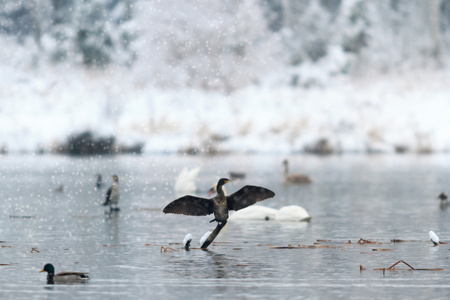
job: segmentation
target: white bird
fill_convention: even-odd
[[[291,205],[289,206],[285,206],[281,208],[280,209],[275,216],[275,220],[278,221],[288,221],[293,222],[304,221],[308,221],[312,218],[311,217],[308,213],[303,207],[295,205]]]
[[[276,214],[277,214],[278,210],[276,209],[263,206],[251,206],[235,212],[229,217],[229,220],[274,220]]]
[[[429,231],[429,235],[430,239],[433,243],[435,246],[439,245],[439,238],[433,231]]]
[[[230,216],[229,220],[264,220],[268,221],[272,220],[290,222],[308,221],[312,218],[305,209],[300,206],[294,205],[286,206],[280,208],[280,210],[263,206],[252,206],[238,211],[234,213]]]
[[[212,231],[207,231],[202,237],[199,242],[200,246],[204,244],[204,243],[207,239],[212,233]]]
[[[184,249],[188,251],[189,250],[190,244],[192,240],[192,234],[190,233],[188,233],[185,237],[183,241]]]
[[[183,168],[177,178],[175,184],[175,190],[178,192],[194,192],[197,190],[195,181],[197,177],[200,170],[200,168],[196,168],[189,170],[187,168]]]

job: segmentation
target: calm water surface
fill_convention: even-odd
[[[240,155],[204,157],[154,156],[122,156],[90,159],[48,155],[44,156],[0,156],[0,195],[2,206],[0,217],[0,265],[0,299],[55,299],[81,297],[88,299],[151,298],[172,299],[293,298],[326,299],[420,298],[445,299],[450,296],[450,243],[434,247],[428,239],[428,230],[433,229],[443,241],[450,241],[450,210],[435,198],[442,191],[450,192],[450,155],[415,156],[382,155],[376,156],[290,156],[291,170],[309,174],[315,182],[307,186],[283,186],[281,182],[282,156]],[[221,177],[227,177],[230,170],[247,172],[246,180],[237,180],[226,185],[230,194],[246,184],[260,185],[272,189],[277,196],[260,204],[275,208],[293,204],[303,206],[312,216],[311,222],[231,221],[207,251],[193,249],[186,253],[179,244],[187,233],[193,233],[193,248],[205,232],[214,229],[215,224],[209,223],[211,216],[199,217],[164,215],[161,211],[164,206],[178,197],[174,190],[175,179],[183,167],[193,168],[200,166],[201,170],[196,182],[199,196],[207,197],[206,190]],[[46,285],[45,274],[37,272],[49,261],[58,270],[89,271],[91,279],[87,284]],[[119,214],[107,215],[101,205],[107,188],[112,183],[111,174],[119,175],[122,192]],[[372,269],[387,267],[402,259],[417,268],[443,268],[443,271],[397,271],[384,273]],[[337,246],[307,249],[272,249],[271,246],[312,245],[319,239],[331,240],[320,244]],[[95,189],[95,173],[102,173],[106,187],[100,190]],[[354,245],[362,237],[382,244]],[[416,241],[394,244],[388,242],[394,238]],[[181,250],[161,253],[161,246]],[[54,191],[60,185],[64,186],[64,192]],[[387,248],[392,251],[373,251]],[[344,245],[349,238],[354,242]],[[40,252],[30,252],[34,247]],[[360,264],[366,268],[361,273]]]

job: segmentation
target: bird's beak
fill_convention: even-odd
[[[41,271],[38,272],[45,272],[43,268]]]
[[[231,180],[227,180],[226,183],[233,181],[233,179],[229,179]]]

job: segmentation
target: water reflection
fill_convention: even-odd
[[[120,243],[119,237],[120,231],[119,232],[120,228],[119,229],[121,217],[120,219],[120,213],[116,211],[105,211],[105,220],[104,225],[105,223],[106,234],[110,236],[112,242],[117,244]]]

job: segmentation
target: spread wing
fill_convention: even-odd
[[[268,198],[271,198],[275,196],[274,192],[268,189],[262,187],[256,186],[246,185],[238,191],[227,197],[228,209],[231,210],[239,210],[254,204],[260,201],[262,201]]]
[[[199,216],[207,215],[213,213],[213,204],[211,200],[187,195],[171,202],[163,209],[163,213],[167,213],[182,214],[186,215]]]

